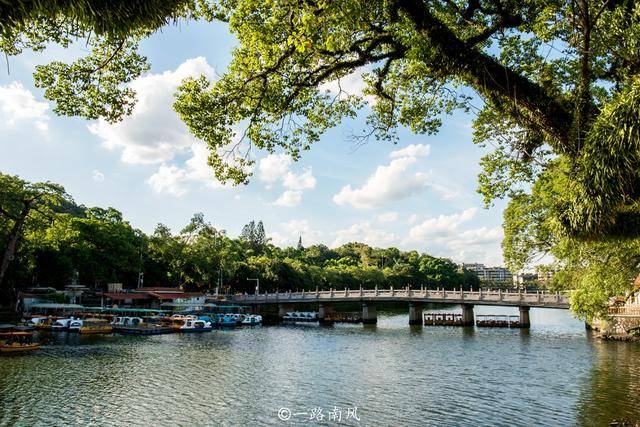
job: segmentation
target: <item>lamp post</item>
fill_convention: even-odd
[[[259,293],[259,278],[248,278],[247,281],[256,281],[255,294],[258,295]]]

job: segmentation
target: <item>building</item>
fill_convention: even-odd
[[[481,281],[485,282],[494,283],[510,283],[512,280],[512,273],[507,269],[503,267],[487,267],[483,264],[479,263],[463,263],[462,268],[475,273],[479,277]]]
[[[178,288],[164,287],[142,287],[132,290],[106,292],[98,293],[102,300],[102,306],[109,305],[120,307],[130,307],[156,309],[160,309],[164,306],[171,307],[181,306],[182,307],[197,307],[206,304],[206,296],[201,293],[187,293]]]
[[[554,275],[555,271],[553,270],[541,269],[537,269],[536,271],[538,282],[542,285],[546,285],[550,282]]]
[[[479,277],[484,274],[485,266],[484,264],[476,263],[462,263],[462,268],[475,273],[478,274]]]
[[[519,273],[513,274],[513,281],[514,285],[518,286],[527,285],[538,285],[538,277],[537,273],[525,272],[521,272]]]

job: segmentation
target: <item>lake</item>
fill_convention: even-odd
[[[32,355],[0,358],[0,425],[34,426],[39,425],[161,426],[176,425],[306,425],[310,424],[403,426],[446,425],[606,425],[614,419],[640,419],[640,345],[631,343],[606,342],[596,339],[566,310],[531,309],[531,330],[441,327],[409,327],[407,314],[379,311],[378,325],[294,326],[276,326],[215,330],[211,333],[139,337],[112,335],[100,337],[60,333],[39,334],[45,347]],[[476,307],[476,313],[517,314],[517,309],[486,307]]]

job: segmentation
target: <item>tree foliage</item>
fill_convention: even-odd
[[[86,0],[72,3],[64,1],[17,1],[0,7],[1,50],[12,56],[25,48],[41,49],[53,42],[67,46],[75,40],[90,38],[90,53],[72,64],[54,63],[37,68],[36,80],[59,113],[115,121],[130,112],[136,96],[123,84],[147,70],[146,59],[137,53],[139,41],[176,20],[223,20],[238,40],[230,66],[215,83],[202,78],[186,79],[176,95],[175,108],[193,134],[207,142],[211,149],[210,161],[219,179],[245,183],[250,176],[251,150],[284,151],[296,159],[328,130],[368,105],[368,126],[358,137],[396,140],[398,127],[408,127],[416,133],[436,133],[445,114],[457,108],[476,112],[475,141],[497,147],[483,161],[480,189],[489,204],[494,198],[519,194],[544,171],[550,159],[560,156],[567,160],[568,199],[557,219],[565,232],[586,237],[637,234],[639,163],[638,120],[638,76],[640,61],[640,4],[631,0],[435,0],[396,0],[295,2],[288,0],[115,1],[97,4]],[[366,86],[363,94],[345,93],[339,79],[363,71]],[[482,106],[475,105],[467,90],[482,100]],[[339,89],[327,91],[332,84]]]
[[[37,68],[35,78],[58,113],[117,121],[130,112],[136,95],[124,84],[147,70],[146,60],[138,52],[139,41],[175,20],[223,20],[238,40],[229,68],[216,82],[203,77],[186,79],[179,88],[174,107],[192,133],[210,146],[210,163],[220,181],[248,182],[253,150],[282,151],[297,159],[328,129],[365,109],[368,127],[353,137],[396,141],[399,126],[423,134],[436,133],[445,115],[457,109],[475,112],[474,142],[493,149],[482,161],[479,189],[488,205],[496,198],[510,197],[510,205],[505,214],[505,257],[512,266],[523,266],[541,253],[552,253],[567,276],[566,287],[582,283],[596,296],[589,313],[637,271],[635,260],[640,221],[640,3],[632,0],[374,0],[365,2],[354,0],[293,2],[289,0],[116,1],[97,4],[87,0],[70,3],[65,1],[19,1],[0,5],[0,50],[12,56],[27,48],[39,50],[54,42],[67,46],[76,40],[89,38],[90,54],[70,64],[56,62]],[[303,251],[314,267],[347,270],[355,265],[368,265],[369,255],[349,245],[331,256],[328,266],[317,264],[327,251],[311,247]],[[346,93],[339,81],[362,72],[366,87],[363,93]],[[624,270],[611,271],[614,287],[599,272],[602,255]],[[251,245],[252,256],[264,256],[255,238],[242,238]],[[392,272],[399,277],[416,266],[410,263]],[[478,106],[468,91],[482,101]],[[244,272],[253,269],[245,260]]]
[[[14,302],[15,296],[15,285],[5,286],[6,276],[11,265],[19,255],[20,245],[26,235],[37,233],[48,226],[52,222],[56,212],[64,209],[72,201],[61,186],[49,182],[41,183],[29,183],[17,177],[0,173],[0,248],[1,252],[0,265],[0,294]]]
[[[120,282],[130,288],[138,286],[139,274],[144,273],[144,285],[181,287],[190,290],[213,291],[217,286],[221,292],[254,292],[254,283],[247,280],[259,278],[261,291],[314,290],[318,288],[371,288],[437,286],[451,289],[478,287],[478,276],[469,276],[449,260],[413,252],[403,252],[395,248],[376,248],[360,243],[349,243],[334,249],[319,245],[278,248],[268,242],[262,221],[248,223],[239,238],[232,238],[206,220],[202,213],[196,213],[185,227],[176,234],[160,223],[150,236],[131,226],[116,209],[76,205],[61,187],[51,184],[31,184],[14,177],[2,175],[3,182],[13,185],[11,192],[5,191],[0,201],[2,211],[20,210],[22,205],[11,206],[11,200],[18,200],[30,191],[53,189],[54,193],[46,193],[27,221],[6,279],[7,285],[16,290],[37,285],[61,288],[77,279],[78,283],[96,289],[103,289],[109,282]],[[14,224],[9,217],[1,216],[0,227],[5,244]],[[44,200],[50,197],[66,203],[47,204]],[[38,216],[46,214],[46,221]]]
[[[551,267],[555,272],[551,284],[552,289],[573,291],[571,302],[573,311],[589,321],[595,316],[604,316],[611,298],[626,294],[631,289],[633,281],[640,273],[640,238],[635,238],[612,236],[596,239],[577,238],[564,232],[558,213],[562,211],[562,206],[571,204],[566,189],[569,184],[562,170],[568,167],[566,162],[558,159],[552,162],[534,185],[530,194],[523,194],[513,197],[504,213],[504,236],[503,246],[506,263],[513,272],[534,264],[545,256],[550,255],[554,260]]]

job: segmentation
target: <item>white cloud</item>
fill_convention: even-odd
[[[158,74],[149,74],[134,80],[129,86],[136,92],[137,102],[131,115],[126,117],[120,122],[113,124],[100,120],[88,125],[90,132],[101,138],[106,148],[120,151],[122,162],[133,164],[160,164],[157,170],[147,181],[155,192],[171,194],[179,197],[188,193],[193,183],[203,184],[210,188],[219,188],[226,187],[215,178],[212,168],[207,163],[209,151],[205,144],[192,136],[172,108],[174,100],[173,95],[184,78],[203,75],[209,78],[213,78],[214,70],[202,56],[185,61],[175,69]],[[169,162],[179,154],[184,155],[192,154],[183,164],[173,164]]]
[[[397,221],[397,220],[399,216],[397,212],[390,211],[392,212],[387,212],[376,216],[376,220],[379,222],[392,222]]]
[[[336,247],[351,242],[360,242],[365,243],[371,246],[380,247],[388,247],[394,245],[398,240],[396,235],[385,230],[373,228],[370,222],[365,221],[363,222],[357,223],[348,228],[336,231],[334,240],[332,246]]]
[[[210,188],[230,188],[232,184],[223,184],[216,179],[212,168],[208,165],[207,161],[209,153],[208,149],[202,142],[195,142],[190,148],[192,155],[185,163],[185,168],[164,163],[160,165],[157,172],[152,175],[147,181],[156,193],[167,193],[179,197],[188,193],[190,188],[190,183],[198,183]]]
[[[105,177],[103,173],[98,170],[94,170],[92,174],[92,179],[99,182],[104,181]]]
[[[472,219],[477,214],[477,208],[474,207],[459,213],[448,215],[441,215],[437,217],[429,218],[425,220],[421,223],[414,226],[409,230],[408,241],[418,242],[423,241],[428,238],[446,236],[451,234],[457,232],[459,226],[464,223]]]
[[[187,180],[186,172],[174,165],[166,165],[164,164],[159,167],[158,171],[151,176],[147,181],[156,193],[167,193],[179,197],[188,193],[188,188],[184,185]]]
[[[404,148],[391,152],[390,155],[391,158],[410,157],[427,157],[430,153],[430,145],[422,144],[411,144]]]
[[[150,74],[136,79],[128,86],[136,92],[137,102],[131,115],[126,117],[120,122],[111,124],[101,119],[87,126],[90,132],[102,139],[104,146],[110,150],[121,150],[121,160],[126,163],[137,164],[153,164],[162,163],[172,159],[178,153],[188,152],[196,140],[190,133],[172,108],[174,100],[173,95],[183,78],[204,75],[211,78],[214,72],[202,56],[184,61],[175,71],[166,71],[160,74]]]
[[[36,100],[32,92],[24,87],[20,82],[15,81],[4,86],[0,86],[0,111],[3,117],[2,121],[5,125],[13,127],[20,122],[31,121],[40,132],[44,132],[48,131],[48,124],[49,118],[48,114],[49,104],[46,102],[40,102]]]
[[[259,161],[258,166],[259,178],[269,188],[279,183],[285,190],[277,200],[272,203],[272,205],[284,207],[291,207],[298,206],[302,200],[303,190],[316,188],[317,180],[313,175],[311,167],[306,168],[300,173],[296,173],[291,170],[293,160],[288,154],[270,154]]]
[[[290,171],[286,173],[283,179],[283,186],[288,189],[297,190],[311,189],[315,188],[317,181],[315,177],[313,176],[311,167],[307,167],[301,174],[296,174]]]
[[[378,166],[376,170],[362,187],[353,189],[350,184],[345,186],[333,197],[333,201],[339,205],[350,205],[359,209],[375,208],[392,201],[400,200],[424,191],[428,184],[428,174],[421,172],[413,174],[407,173],[409,168],[417,162],[417,157],[401,157],[391,161],[388,166]]]
[[[401,245],[405,248],[419,248],[433,255],[450,258],[457,262],[482,262],[489,265],[499,265],[503,262],[499,243],[504,235],[501,227],[490,228],[484,227],[464,230],[462,226],[475,218],[478,209],[474,207],[457,213],[428,218],[410,228],[407,238],[403,239]],[[419,222],[420,216],[416,215],[409,218]]]
[[[442,247],[439,252],[459,262],[467,262],[471,261],[484,263],[487,265],[501,265],[503,261],[500,243],[503,237],[503,231],[501,227],[490,228],[482,227],[481,228],[466,230],[449,237],[440,240]]]
[[[435,191],[439,195],[440,195],[443,200],[449,200],[456,199],[462,197],[463,193],[462,189],[458,187],[455,188],[452,186],[436,182],[432,180],[429,184],[429,187]]]
[[[422,217],[422,215],[418,214],[412,214],[409,218],[407,222],[410,224],[414,224],[419,221]]]
[[[379,207],[389,202],[400,200],[422,192],[431,185],[429,172],[418,172],[411,174],[408,170],[422,158],[427,157],[430,152],[430,146],[425,144],[413,144],[398,150],[392,151],[389,155],[392,159],[387,166],[380,165],[363,186],[355,189],[350,185],[346,185],[333,198],[334,202],[340,205],[350,205],[359,209],[363,209]]]
[[[272,204],[276,206],[287,207],[294,207],[299,205],[302,199],[302,191],[287,190]]]
[[[299,238],[301,237],[304,246],[309,246],[318,243],[319,239],[322,237],[323,233],[313,229],[307,219],[301,220],[293,220],[278,224],[281,231],[277,231],[269,234],[273,244],[280,247],[293,246],[297,244]]]
[[[284,154],[270,154],[266,157],[261,159],[258,166],[259,176],[260,180],[268,184],[273,184],[282,179],[289,172],[289,168],[292,162],[291,156]]]
[[[271,154],[260,160],[258,168],[259,172],[259,178],[269,186],[274,184],[280,182],[284,188],[291,190],[302,190],[315,188],[317,181],[313,175],[311,167],[305,168],[302,173],[297,174],[291,171],[290,168],[293,162],[292,158],[286,154]]]
[[[363,69],[357,69],[351,73],[331,82],[324,83],[318,88],[322,92],[326,92],[333,95],[339,95],[339,99],[345,99],[349,96],[357,96],[362,97],[368,103],[372,105],[376,102],[375,97],[370,95],[364,96],[363,93],[367,85],[364,80],[362,75],[365,70]]]

